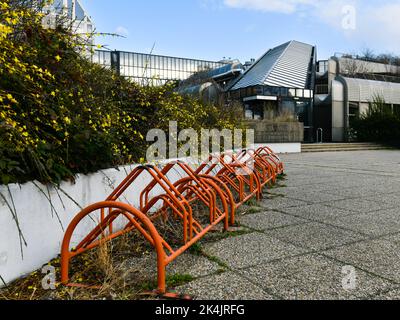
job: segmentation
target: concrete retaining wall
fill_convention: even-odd
[[[295,122],[273,122],[269,120],[247,120],[246,123],[250,129],[254,129],[255,133],[255,143],[299,143],[304,141],[304,127],[303,123]]]

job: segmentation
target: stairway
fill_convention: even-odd
[[[374,143],[323,143],[321,144],[302,144],[302,152],[306,153],[315,152],[329,152],[350,151],[354,151],[377,150],[389,150],[392,148]]]

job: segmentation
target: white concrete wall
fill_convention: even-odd
[[[11,212],[4,199],[0,199],[0,274],[5,281],[9,282],[21,276],[39,268],[44,264],[58,255],[63,235],[65,229],[74,216],[81,210],[71,199],[59,191],[62,202],[58,197],[56,189],[47,187],[36,182],[20,185],[14,184],[7,187],[1,186],[0,191],[10,204],[14,202],[21,230],[25,238],[27,245],[22,245],[23,258],[21,252],[19,234],[15,221]],[[73,199],[83,207],[100,200],[104,200],[111,191],[106,178],[102,173],[85,176],[81,175],[77,177],[75,184],[64,182],[60,187]],[[119,181],[125,176],[125,171],[107,170],[103,173],[112,180]],[[89,231],[90,223],[80,228],[79,233]],[[48,193],[55,210],[59,214],[60,223],[48,199]],[[44,193],[40,192],[38,186]]]
[[[275,153],[280,154],[297,153],[301,153],[301,143],[272,143],[270,144],[257,144],[255,145],[255,149],[256,149],[263,146],[267,146],[271,148]]]
[[[0,186],[0,192],[11,206],[15,205],[15,211],[18,217],[20,228],[27,244],[22,244],[23,258],[21,253],[19,233],[13,215],[4,199],[0,195],[0,276],[8,283],[39,268],[59,255],[65,229],[73,218],[82,208],[99,201],[105,200],[112,191],[126,176],[134,167],[122,167],[120,170],[112,169],[106,170],[90,175],[78,175],[75,184],[63,182],[60,187],[68,196],[52,187],[47,187],[37,182],[20,185],[15,184],[9,185],[9,189],[5,186]],[[149,182],[150,177],[144,176],[126,191],[121,201],[130,203],[135,206],[139,206],[139,190]],[[93,220],[87,219],[82,222],[73,238],[73,245],[77,244],[84,234],[91,230],[94,225]],[[169,178],[173,180],[178,177],[178,173],[174,171]],[[100,221],[99,217],[91,216],[96,221]],[[48,199],[49,193],[53,208]],[[4,283],[0,282],[0,286]]]
[[[344,116],[345,109],[344,102],[344,88],[342,83],[338,81],[334,80],[332,83],[332,142],[344,142],[344,127],[345,129]]]
[[[0,192],[6,200],[0,195],[0,276],[8,283],[20,277],[30,273],[40,268],[45,264],[59,255],[64,232],[71,220],[83,208],[96,202],[105,200],[112,191],[127,175],[136,166],[128,166],[119,168],[119,170],[113,169],[104,170],[94,174],[86,175],[78,175],[74,184],[69,182],[64,182],[59,186],[66,194],[52,187],[47,187],[37,182],[30,182],[22,185],[14,184],[7,186],[0,186]],[[139,193],[150,180],[150,176],[143,175],[135,184],[128,189],[121,198],[121,202],[127,202],[135,207],[139,207]],[[93,229],[94,223],[91,219],[87,219],[80,224],[73,238],[72,245],[76,245],[89,230]],[[277,153],[293,153],[301,152],[301,144],[273,144],[269,146]],[[17,215],[20,227],[27,244],[22,244],[22,257],[19,233],[13,215]],[[181,176],[180,170],[175,170],[169,174],[169,180],[174,181]],[[96,222],[100,221],[99,217],[91,216]],[[12,214],[9,208],[7,202],[14,209]],[[153,197],[161,190],[154,190]]]

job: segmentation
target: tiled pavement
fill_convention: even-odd
[[[202,245],[213,265],[204,262],[203,258],[193,259],[193,265],[187,266],[186,271],[203,269],[199,278],[177,289],[200,299],[400,299],[400,151],[361,151],[352,152],[295,154],[282,156],[286,164],[286,180],[281,182],[282,187],[270,189],[262,202],[260,211],[239,217],[242,225],[250,228],[250,233]],[[342,284],[347,278],[348,270],[355,270],[354,286],[350,288]]]

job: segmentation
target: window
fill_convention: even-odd
[[[359,104],[354,102],[350,102],[349,105],[349,123],[350,127],[352,127],[354,122],[359,116],[360,111]]]
[[[304,123],[305,127],[309,125],[308,116],[308,103],[304,102],[296,102],[295,112],[297,115],[298,121],[302,123]]]
[[[319,61],[318,64],[318,72],[324,73],[328,71],[328,61]]]
[[[329,94],[329,85],[327,84],[318,84],[317,86],[316,84],[315,91],[316,89],[316,94]]]
[[[287,88],[281,88],[280,92],[282,97],[287,97],[289,93],[289,89]]]
[[[280,88],[278,87],[264,87],[264,95],[269,96],[279,96],[280,94]]]
[[[304,96],[303,89],[296,89],[296,97],[303,98]]]
[[[264,117],[263,106],[261,105],[252,105],[246,104],[245,107],[245,117],[246,119],[257,120],[262,120]]]
[[[282,113],[295,114],[295,105],[296,105],[294,101],[292,100],[283,100],[281,103],[281,109]]]
[[[258,85],[255,89],[256,96],[257,95],[262,95],[264,94],[263,87],[259,86]]]
[[[304,90],[304,98],[311,98],[312,96],[312,90]]]
[[[395,105],[394,104],[393,109],[394,114],[400,116],[400,105]]]
[[[253,119],[253,111],[249,105],[245,105],[245,118],[248,119]]]

